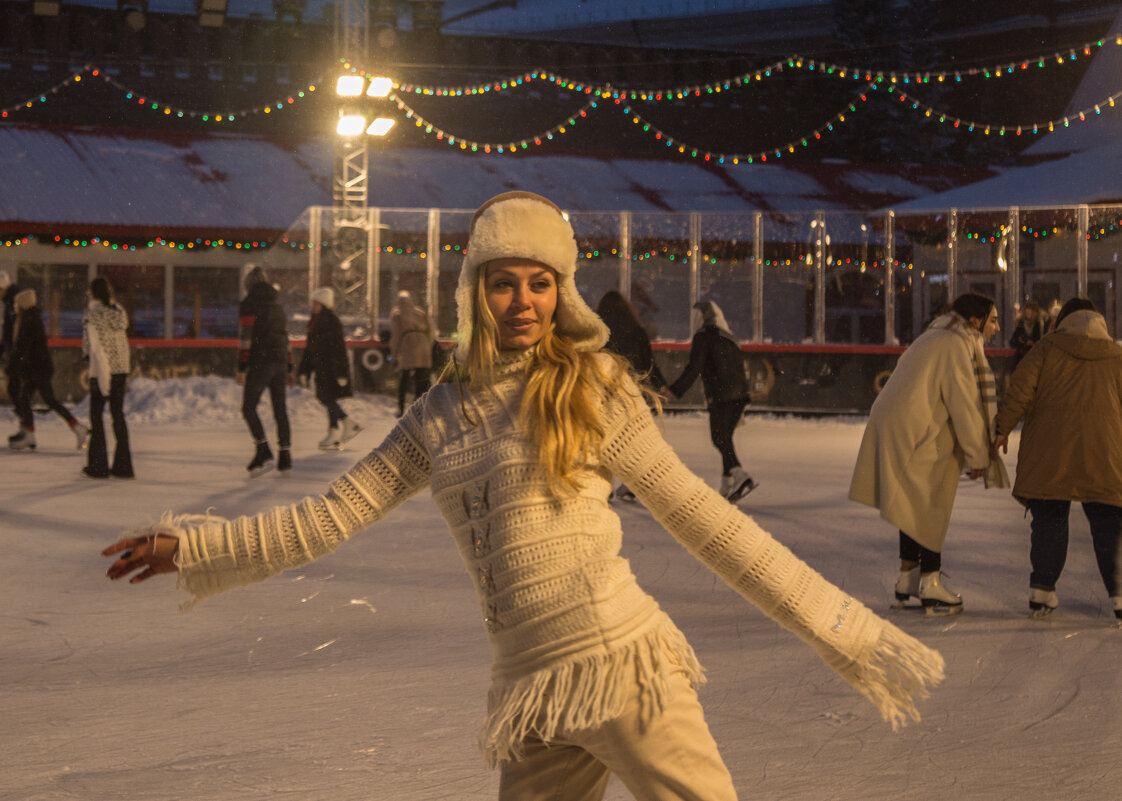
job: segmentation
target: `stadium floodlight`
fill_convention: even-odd
[[[387,77],[373,77],[366,92],[367,97],[382,98],[388,97],[393,88],[393,80]]]
[[[387,118],[383,118],[379,117],[374,120],[366,130],[366,133],[373,136],[384,136],[395,125],[395,120]]]
[[[362,115],[354,114],[342,114],[339,119],[336,130],[337,134],[347,137],[357,136],[363,133],[366,128],[366,120]]]
[[[350,74],[340,76],[337,80],[336,91],[338,96],[349,97],[357,97],[361,95],[365,84],[364,76]]]

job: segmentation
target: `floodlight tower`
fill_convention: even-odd
[[[336,221],[351,221],[363,219],[368,200],[368,153],[365,139],[362,135],[338,131],[334,151],[333,199]],[[369,53],[369,17],[368,0],[335,0],[334,51],[337,59],[347,59],[352,63],[363,64]],[[345,112],[340,108],[340,120]]]

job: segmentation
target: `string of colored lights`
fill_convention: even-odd
[[[1000,137],[1009,133],[1019,136],[1027,132],[1034,134],[1054,131],[1056,127],[1069,127],[1072,121],[1084,122],[1093,117],[1101,115],[1103,108],[1115,108],[1117,100],[1122,98],[1121,90],[1086,108],[1059,118],[1042,122],[1011,124],[985,123],[967,120],[936,109],[903,92],[897,92],[899,101],[910,105],[912,109],[922,113],[925,117],[937,119],[940,123],[949,122],[957,129],[965,128],[968,132],[981,131],[985,136],[995,131]]]
[[[1111,42],[1101,39],[1062,51],[1057,51],[993,65],[951,70],[899,71],[844,65],[807,58],[794,54],[752,71],[705,83],[663,88],[631,88],[600,84],[591,84],[544,70],[534,70],[491,81],[459,86],[439,86],[410,83],[394,84],[403,93],[443,97],[470,97],[520,88],[541,79],[564,88],[584,90],[601,95],[648,101],[678,100],[691,96],[714,94],[775,76],[789,69],[802,69],[839,78],[857,81],[907,85],[950,82],[961,83],[964,78],[999,78],[1053,65],[1062,65],[1091,55]],[[358,69],[345,59],[339,59],[346,69],[370,77],[375,74]],[[1122,46],[1122,33],[1112,41],[1117,46]]]
[[[123,94],[128,102],[133,102],[152,111],[181,119],[197,119],[207,122],[231,122],[256,114],[269,114],[292,105],[317,91],[316,82],[309,84],[306,88],[262,106],[217,112],[192,110],[159,101],[146,94],[130,88],[99,68],[88,65],[47,90],[25,101],[0,109],[0,119],[8,118],[12,112],[33,108],[37,105],[47,102],[50,97],[58,94],[60,90],[81,83],[84,76],[100,78]]]
[[[588,117],[588,113],[598,107],[598,101],[591,100],[566,119],[539,133],[516,141],[484,143],[458,135],[452,134],[421,116],[403,100],[392,92],[387,98],[396,104],[399,110],[405,112],[406,119],[412,119],[416,127],[423,130],[425,134],[434,136],[452,146],[458,146],[462,150],[489,153],[505,153],[528,149],[531,145],[540,146],[554,139],[557,135],[566,133],[580,121]]]
[[[823,135],[834,131],[836,126],[847,121],[847,114],[855,112],[859,105],[867,101],[870,92],[876,89],[875,84],[869,84],[865,91],[856,96],[840,111],[809,133],[794,139],[779,147],[748,154],[736,154],[718,153],[693,146],[675,138],[656,127],[619,100],[614,102],[623,106],[623,112],[629,116],[633,124],[641,126],[644,132],[652,133],[655,139],[664,142],[667,147],[674,149],[680,154],[685,154],[706,161],[715,161],[721,164],[727,163],[738,164],[742,162],[751,164],[757,161],[766,162],[771,157],[777,159],[786,154],[793,154],[798,148],[809,146],[812,141],[821,140]]]
[[[263,250],[274,244],[268,240],[235,240],[219,237],[214,238],[170,239],[158,236],[150,238],[121,237],[83,236],[71,236],[64,234],[45,235],[27,234],[0,238],[0,247],[17,247],[35,244],[41,244],[79,248],[102,247],[111,250],[134,252],[138,250],[162,247],[178,250],[199,250],[224,248],[228,250]]]

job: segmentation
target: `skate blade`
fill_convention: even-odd
[[[274,469],[273,463],[269,463],[252,469],[248,471],[250,478],[256,478]]]
[[[1056,607],[1041,606],[1040,608],[1031,609],[1028,616],[1031,619],[1035,619],[1039,620],[1048,618],[1055,610]]]
[[[759,483],[752,480],[750,480],[743,484],[728,496],[727,499],[730,503],[735,503],[742,499],[759,486]]]
[[[925,605],[923,608],[927,617],[948,617],[960,614],[964,611],[964,605],[950,605],[937,604],[933,605]]]

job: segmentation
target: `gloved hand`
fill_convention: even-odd
[[[304,388],[308,388],[310,384],[310,378],[309,374],[299,374],[298,379],[299,385]]]
[[[337,382],[338,386],[342,388],[347,386],[349,383],[349,379],[345,377],[338,377]]]

